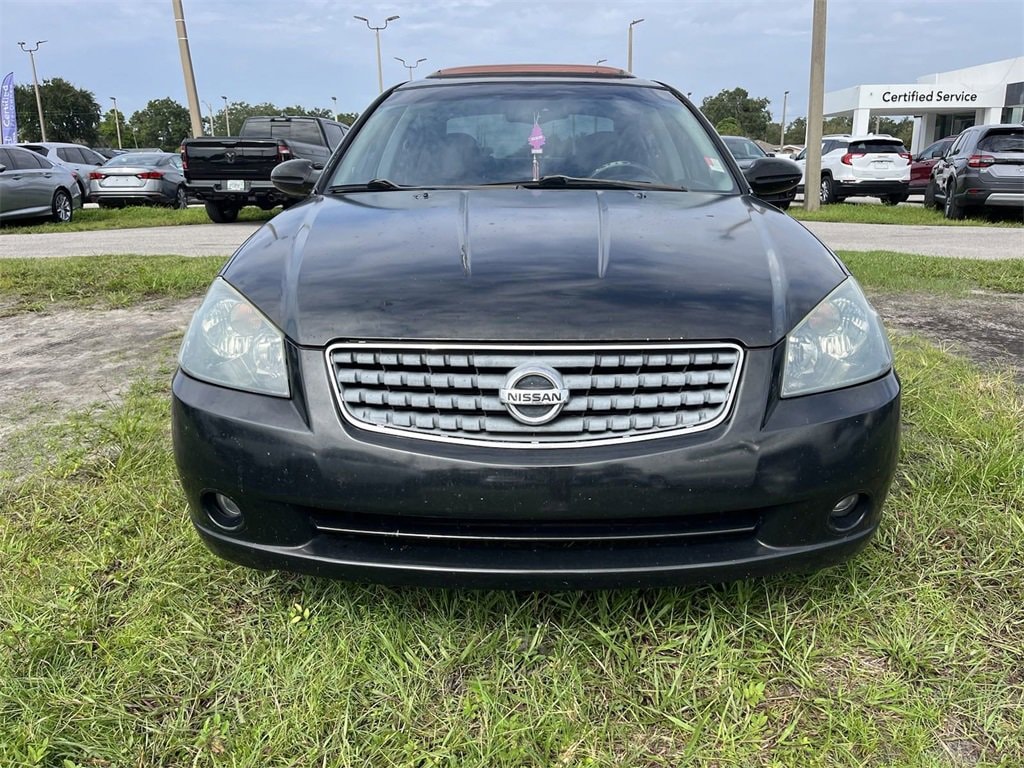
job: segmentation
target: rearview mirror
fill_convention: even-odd
[[[307,159],[294,159],[279,164],[271,171],[271,181],[278,190],[291,197],[303,198],[309,195],[320,176],[320,170],[315,167],[313,162]]]

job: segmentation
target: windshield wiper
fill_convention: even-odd
[[[333,185],[327,188],[327,191],[332,193],[343,192],[374,191],[384,191],[408,189],[412,189],[417,188],[399,185],[387,179],[380,178],[376,178],[367,182],[359,184],[347,184]]]
[[[546,175],[537,180],[527,179],[492,183],[483,186],[510,186],[528,188],[557,188],[600,189],[609,188],[639,190],[687,191],[685,187],[637,180],[624,180],[602,179],[561,175]]]

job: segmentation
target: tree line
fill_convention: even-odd
[[[722,135],[739,135],[777,145],[781,132],[780,122],[773,121],[768,107],[770,99],[752,97],[743,87],[730,90],[723,90],[713,96],[704,97],[699,109]],[[871,130],[876,133],[889,134],[902,140],[905,146],[910,147],[914,121],[906,117],[898,121],[883,117],[871,119]],[[804,145],[806,136],[807,121],[805,117],[797,117],[787,124],[785,131],[785,144]],[[823,120],[822,135],[852,133],[852,117],[835,117]]]
[[[120,124],[121,144],[126,149],[142,147],[176,151],[182,140],[191,134],[190,114],[186,107],[169,97],[151,100],[143,108],[128,116],[118,109],[116,121],[113,108],[103,112],[93,93],[75,86],[62,78],[52,78],[39,84],[48,141],[79,143],[90,146],[117,147],[118,120]],[[236,134],[245,118],[254,115],[300,114],[334,118],[334,114],[327,108],[307,108],[300,105],[280,107],[269,102],[254,104],[238,101],[228,103],[226,121],[223,106],[212,114],[203,113],[203,127],[205,135],[225,135],[228,124]],[[33,85],[17,85],[14,92],[19,141],[40,141],[41,135]],[[342,113],[338,118],[350,125],[358,115],[354,113]]]
[[[49,140],[79,143],[94,146],[117,147],[117,127],[113,108],[103,112],[93,93],[75,86],[61,77],[42,82],[40,89]],[[770,99],[751,96],[744,88],[736,88],[703,98],[700,109],[720,134],[745,136],[776,144],[780,137],[780,124],[773,121],[769,109]],[[155,147],[175,152],[183,138],[190,136],[191,126],[188,109],[172,98],[150,100],[146,106],[128,116],[118,110],[122,144],[125,148]],[[246,117],[254,115],[302,114],[333,118],[331,110],[321,107],[309,108],[298,105],[281,107],[269,102],[253,104],[237,100],[228,104],[226,116],[223,106],[215,110],[211,104],[204,104],[203,127],[205,135],[228,135],[228,128],[236,133]],[[15,86],[15,101],[20,141],[35,141],[41,138],[34,92],[31,85]],[[907,117],[899,121],[881,117],[872,120],[874,132],[891,134],[910,146],[913,121]],[[806,134],[806,117],[797,117],[786,125],[785,143],[803,145]],[[852,118],[835,117],[823,121],[822,134],[851,133]],[[338,116],[343,123],[352,124],[357,113],[343,113]]]

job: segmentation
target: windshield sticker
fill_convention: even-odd
[[[704,157],[705,161],[711,170],[717,172],[721,173],[725,173],[724,167],[719,159],[707,156]]]
[[[539,115],[536,115],[533,127],[527,143],[531,146],[532,166],[532,179],[537,182],[540,178],[540,166],[539,159],[543,152],[542,148],[546,141],[539,123]]]

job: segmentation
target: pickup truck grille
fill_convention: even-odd
[[[332,385],[343,419],[358,428],[410,438],[525,448],[565,447],[650,439],[709,429],[727,418],[741,370],[743,350],[734,344],[676,344],[555,346],[343,343],[329,346],[326,355]],[[499,395],[509,384],[509,374],[525,366],[541,366],[560,376],[568,395],[554,419],[542,424],[522,423]],[[534,413],[552,407],[532,406]]]

